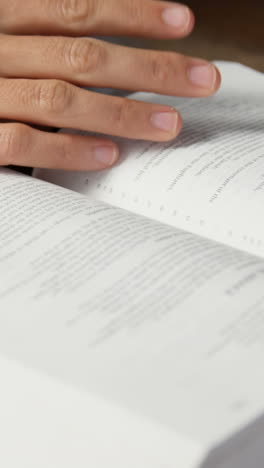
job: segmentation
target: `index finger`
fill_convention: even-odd
[[[1,0],[0,31],[5,33],[20,34],[43,34],[79,36],[86,35],[119,35],[161,38],[173,38],[182,37],[190,33],[194,24],[194,16],[188,7],[178,3],[148,0],[24,0],[22,9],[20,0]]]

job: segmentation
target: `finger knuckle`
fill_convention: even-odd
[[[85,0],[58,0],[58,6],[59,14],[64,24],[68,26],[77,26],[83,23],[91,16],[96,5],[96,2],[92,0],[89,1]]]
[[[175,75],[175,58],[173,55],[164,53],[163,54],[157,53],[154,57],[150,62],[150,79],[159,84],[166,84],[171,77]]]
[[[83,39],[73,39],[68,45],[68,49],[66,53],[66,61],[71,71],[75,74],[81,74],[85,73],[92,74],[98,70],[105,60],[105,55],[103,47],[98,41],[91,39],[81,38]]]
[[[71,102],[72,96],[72,90],[71,85],[65,82],[58,80],[49,80],[38,86],[36,93],[37,104],[42,111],[48,114],[61,114],[65,112],[69,107]]]
[[[68,134],[64,134],[59,143],[56,147],[56,153],[61,167],[68,167],[72,162],[75,156],[74,147],[74,139],[72,135]]]
[[[112,112],[111,121],[117,133],[119,134],[123,133],[124,130],[127,129],[130,123],[133,119],[137,118],[137,115],[136,104],[128,99],[123,99],[113,107]]]
[[[28,129],[25,124],[12,123],[14,124],[4,124],[0,126],[0,158],[1,164],[9,165],[18,163],[18,159],[20,154],[24,153],[26,150],[28,139],[29,134]]]
[[[130,0],[127,5],[128,13],[127,17],[130,21],[132,25],[141,25],[144,20],[143,15],[144,17],[144,14],[142,6],[142,2],[138,2],[133,0]]]

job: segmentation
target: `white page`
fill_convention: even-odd
[[[102,173],[89,174],[39,170],[35,173],[39,177],[84,193],[92,197],[136,212],[258,255],[264,256],[264,225],[263,221],[264,181],[264,75],[237,64],[219,63],[223,78],[222,89],[217,95],[209,99],[181,99],[136,93],[134,98],[175,105],[182,113],[185,125],[181,136],[174,142],[167,144],[159,144],[125,141],[121,141],[122,153],[122,161],[120,165]]]
[[[35,180],[2,171],[0,177],[1,236],[0,259],[1,282],[0,287],[0,354],[46,373],[92,395],[124,408],[156,425],[161,425],[185,440],[190,440],[194,448],[193,458],[197,457],[199,447],[208,448],[262,413],[264,408],[264,372],[262,363],[264,323],[263,313],[264,305],[263,286],[264,262],[260,259],[106,205],[93,202],[78,194]]]
[[[6,468],[124,468],[171,468],[179,465],[183,468],[197,468],[202,457],[202,447],[161,426],[148,421],[129,412],[109,404],[101,399],[70,387],[10,361],[0,358],[1,388],[0,409],[1,413],[0,426],[0,464]]]
[[[73,294],[69,292],[66,273],[73,280],[80,274],[90,275],[95,264],[94,254],[98,256],[97,266],[102,270],[109,257],[102,246],[103,235],[96,241],[97,227],[106,227],[102,215],[110,209],[102,204],[88,203],[87,199],[78,195],[1,168],[0,173],[0,250],[1,262],[0,325],[1,329],[0,360],[1,387],[0,398],[0,464],[6,468],[86,468],[90,465],[97,468],[122,467],[133,468],[168,468],[179,463],[182,468],[196,468],[205,452],[204,446],[148,418],[126,409],[121,405],[90,391],[89,386],[80,384],[76,378],[74,368],[78,369],[79,376],[93,374],[90,363],[95,370],[96,359],[89,362],[89,349],[84,335],[79,338],[67,330],[66,317],[77,311],[79,303],[87,297],[87,282]],[[88,263],[81,262],[80,255],[90,257]],[[115,253],[125,255],[124,249],[118,248]],[[81,238],[88,241],[85,246],[78,243]],[[52,259],[51,253],[57,244],[57,251]],[[91,247],[95,248],[89,252],[81,247]],[[70,271],[65,270],[74,259]],[[111,241],[111,237],[106,235],[104,240]],[[112,269],[116,277],[116,264]],[[82,265],[82,272],[77,270]],[[97,272],[98,277],[104,276]]]

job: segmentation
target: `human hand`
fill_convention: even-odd
[[[181,118],[177,111],[167,106],[138,102],[124,98],[104,95],[82,89],[79,86],[120,88],[136,91],[146,91],[181,96],[209,96],[217,90],[220,84],[220,75],[217,69],[205,61],[170,52],[140,50],[111,44],[91,37],[97,35],[124,35],[159,38],[180,38],[190,33],[194,24],[193,13],[184,5],[154,0],[23,0],[0,0],[0,49],[1,53],[0,70],[0,118],[14,123],[0,123],[0,164],[5,165],[11,164],[27,166],[58,168],[73,170],[97,170],[113,165],[118,158],[118,146],[109,139],[69,134],[45,132],[31,127],[26,123],[77,129],[124,137],[157,141],[166,141],[176,137],[182,126]]]

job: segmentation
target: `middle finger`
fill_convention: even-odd
[[[147,91],[180,96],[207,96],[215,92],[220,83],[220,75],[216,68],[204,60],[196,59],[171,52],[165,52],[135,49],[111,44],[99,40],[88,38],[83,38],[7,36],[2,35],[0,39],[0,75],[5,77],[46,78],[55,78],[65,80],[83,86],[92,86]]]

